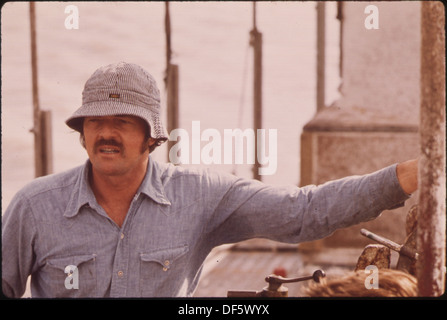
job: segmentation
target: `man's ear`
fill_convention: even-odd
[[[155,144],[157,140],[152,138],[149,138],[149,147],[153,146]]]

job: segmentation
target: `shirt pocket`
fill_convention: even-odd
[[[186,253],[190,250],[187,244],[176,247],[163,249],[153,251],[140,253],[140,291],[142,296],[170,296],[175,294],[178,283],[183,283],[182,276],[184,270],[187,257]]]
[[[47,286],[49,296],[60,297],[92,297],[96,296],[97,281],[96,268],[96,254],[88,254],[86,255],[80,255],[64,257],[57,257],[49,259],[47,261],[44,268],[43,274],[45,286]]]

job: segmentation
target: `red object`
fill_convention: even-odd
[[[282,267],[276,267],[273,272],[273,274],[284,277],[288,276],[287,275],[286,269]]]

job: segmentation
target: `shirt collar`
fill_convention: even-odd
[[[147,170],[146,175],[137,193],[138,196],[141,192],[156,202],[160,204],[171,205],[171,203],[168,199],[165,194],[164,187],[161,178],[161,170],[159,166],[149,155],[148,167]]]
[[[84,166],[82,166],[73,192],[71,196],[64,214],[65,217],[73,217],[78,214],[79,210],[86,205],[93,207],[98,204],[89,183],[89,173],[91,169],[91,164],[89,160],[87,160]],[[144,179],[137,192],[136,196],[138,196],[142,193],[157,203],[165,205],[170,205],[171,203],[165,195],[163,184],[161,180],[161,172],[159,168],[151,157],[149,157],[147,171]]]

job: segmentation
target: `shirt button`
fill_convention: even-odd
[[[124,233],[121,233],[120,238],[121,239],[125,238],[124,237]]]
[[[164,264],[165,266],[169,266],[170,262],[169,260],[165,260]]]
[[[122,277],[124,273],[122,272],[124,271],[118,271],[118,274],[117,272],[118,277]]]

